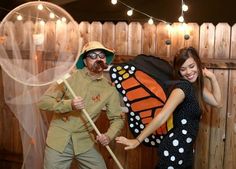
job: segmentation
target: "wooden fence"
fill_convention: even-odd
[[[149,55],[153,55],[169,59],[172,59],[177,50],[185,46],[193,46],[198,50],[202,59],[208,67],[214,71],[220,84],[223,96],[224,106],[219,110],[209,108],[202,116],[198,138],[196,142],[195,157],[195,169],[236,169],[236,98],[236,80],[236,25],[231,26],[226,23],[220,23],[215,26],[210,23],[205,23],[200,26],[195,23],[191,23],[187,24],[187,29],[183,29],[181,24],[175,23],[170,27],[162,23],[155,25],[143,24],[136,22],[129,23],[119,22],[116,24],[109,22],[102,23],[98,22],[82,22],[78,24],[79,35],[79,39],[72,39],[72,43],[69,44],[71,49],[76,49],[76,45],[79,45],[79,50],[88,41],[96,40],[101,42],[109,48],[114,48],[118,56],[114,62],[122,62],[135,56],[142,53]],[[22,152],[20,134],[20,129],[17,120],[6,105],[1,94],[0,99],[1,110],[0,108],[0,168],[19,168],[22,161]],[[111,142],[111,147],[119,160],[126,169],[134,169],[153,168],[158,159],[155,148],[146,147],[142,145],[136,149],[131,151],[124,151],[122,146]],[[44,47],[53,49],[57,43],[56,34],[56,28],[47,23],[44,30],[46,41]],[[108,169],[116,169],[118,168],[105,148],[99,147],[107,163]],[[99,129],[103,130],[108,124],[103,125],[105,117],[104,112],[97,123]],[[128,128],[127,122],[122,131],[122,135],[129,137],[133,137]],[[2,79],[1,78],[0,87],[1,93],[3,93]],[[167,40],[172,40],[170,45],[165,44]],[[189,38],[185,35],[185,34],[189,34]],[[73,30],[70,30],[71,35]]]

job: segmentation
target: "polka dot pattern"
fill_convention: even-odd
[[[164,152],[164,156],[169,156],[169,153],[166,149]]]
[[[179,153],[183,153],[184,152],[184,148],[179,148]]]
[[[182,134],[186,135],[187,134],[187,130],[183,129],[182,132]]]
[[[171,156],[170,160],[173,161],[175,161],[175,156]]]
[[[174,118],[175,126],[167,136],[165,136],[160,144],[159,148],[160,164],[159,163],[160,168],[171,169],[177,169],[190,167],[193,163],[193,154],[192,152],[193,148],[193,144],[195,140],[198,129],[198,123],[201,115],[197,100],[196,100],[194,92],[192,87],[187,83],[181,83],[179,87],[184,91],[186,96],[185,100],[179,109],[174,112]]]
[[[182,119],[181,122],[184,126],[187,122],[187,120],[186,119]]]
[[[178,163],[180,165],[184,164],[183,163],[183,160],[179,160]]]
[[[174,141],[173,139],[173,146],[175,146],[175,147],[179,145],[179,141],[175,139]]]

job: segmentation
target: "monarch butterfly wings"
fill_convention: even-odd
[[[114,84],[119,92],[123,97],[124,104],[128,109],[128,119],[129,127],[134,136],[138,136],[148,123],[149,124],[154,117],[159,114],[165,103],[167,98],[167,94],[166,89],[161,81],[166,80],[170,80],[170,76],[165,76],[167,74],[161,73],[156,77],[152,76],[154,70],[156,75],[158,70],[163,72],[163,70],[156,68],[157,64],[163,63],[168,64],[161,59],[156,57],[143,55],[139,55],[132,61],[111,67],[110,72],[111,79]],[[162,139],[173,126],[173,121],[171,116],[166,123],[159,128],[152,134],[144,140],[144,144],[148,146],[158,146]],[[164,70],[165,73],[171,70],[167,69],[169,70]],[[167,67],[163,69],[171,68],[167,66]],[[170,74],[173,72],[169,72]]]

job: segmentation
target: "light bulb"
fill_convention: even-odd
[[[188,11],[188,6],[184,4],[182,5],[182,9],[184,12]]]
[[[18,15],[17,18],[17,20],[20,20],[18,21],[22,20],[23,20],[23,19],[22,15]]]
[[[43,6],[44,5],[40,4],[37,6],[38,10],[43,10]]]
[[[55,14],[51,12],[50,12],[49,16],[51,19],[55,18]]]
[[[148,22],[151,26],[154,22],[152,18],[151,17],[148,21]]]
[[[184,21],[184,17],[182,16],[181,15],[178,19],[179,22],[183,23]]]
[[[60,19],[64,22],[66,22],[66,18],[64,17],[63,17]]]
[[[111,2],[114,6],[115,5],[117,4],[117,0],[111,0]]]
[[[127,11],[127,15],[130,16],[134,15],[133,14],[133,9],[131,9]]]

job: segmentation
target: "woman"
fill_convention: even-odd
[[[162,141],[158,148],[159,158],[159,163],[156,169],[191,169],[193,164],[193,144],[197,135],[201,113],[204,109],[204,102],[215,107],[221,107],[221,92],[218,83],[214,74],[206,69],[207,68],[202,69],[201,61],[197,52],[194,48],[190,47],[181,49],[176,55],[173,63],[175,80],[169,97],[160,113],[152,121],[141,133],[136,139],[128,139],[124,137],[117,137],[115,142],[126,145],[125,150],[134,149],[148,136],[152,133],[164,123],[165,123],[171,114],[173,113],[174,119],[174,128],[169,131]],[[212,93],[204,86],[204,77],[210,80],[212,88]]]

